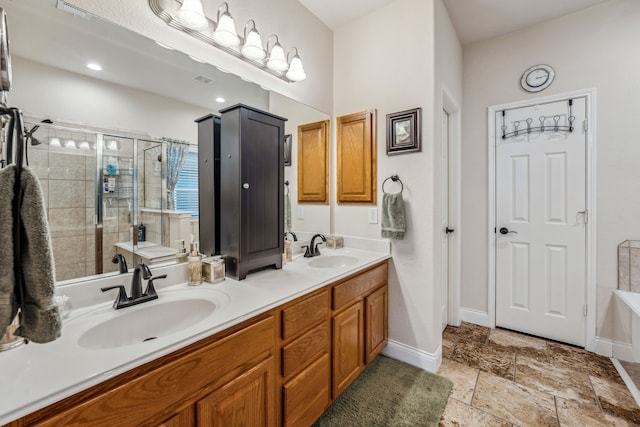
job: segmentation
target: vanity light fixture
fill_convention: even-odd
[[[287,56],[288,59],[292,51],[295,50],[295,54],[289,62],[289,68],[285,76],[290,80],[295,82],[300,81],[306,79],[306,74],[304,71],[302,62],[299,56],[297,48],[293,47]]]
[[[266,53],[262,46],[262,42],[260,34],[257,30],[255,22],[252,18],[247,23],[244,28],[244,35],[245,41],[241,49],[242,55],[247,58],[258,61],[264,59],[266,55]],[[247,34],[247,28],[251,25],[251,26]]]
[[[213,40],[220,45],[226,47],[236,46],[240,44],[240,40],[236,32],[235,25],[233,18],[229,12],[228,3],[224,2],[219,5],[217,16],[217,23],[212,36]],[[221,11],[224,7],[224,12]]]
[[[277,35],[273,34],[267,39],[267,45],[268,57],[267,61],[266,66],[273,71],[282,73],[288,69],[289,65],[285,57],[285,54],[283,49],[279,42]],[[269,49],[269,42],[275,39],[275,43]]]
[[[86,63],[87,68],[88,68],[95,71],[102,71],[102,66],[97,63],[90,62],[92,63]]]
[[[52,147],[61,147],[61,144],[59,138],[55,137],[51,137],[49,141],[49,145]]]
[[[182,24],[188,28],[194,30],[202,30],[208,27],[208,22],[203,10],[202,4],[200,0],[183,0],[182,5],[179,10],[177,15],[180,22]]]
[[[266,48],[263,47],[262,40],[255,21],[250,18],[245,25],[243,35],[237,34],[233,18],[230,13],[228,3],[223,1],[218,7],[216,21],[208,17],[204,14],[200,0],[148,0],[148,4],[156,16],[164,21],[168,26],[185,33],[207,44],[220,49],[254,66],[287,82],[297,82],[307,79],[303,68],[298,49],[293,48],[290,53],[291,59],[287,57],[277,35],[273,34],[268,38]],[[201,18],[204,20],[195,26],[193,21]]]

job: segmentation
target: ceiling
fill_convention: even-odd
[[[179,51],[165,49],[143,36],[97,18],[71,14],[56,7],[57,0],[0,0],[0,6],[6,11],[12,56],[17,56],[75,73],[161,95],[208,109],[223,108],[239,102],[249,103],[256,99],[255,105],[263,105],[268,93],[254,83],[244,81],[234,75],[221,72],[214,66],[196,61]],[[91,71],[84,65],[90,61],[100,63],[104,69],[99,72]],[[214,102],[217,97],[226,98],[224,103]],[[14,81],[18,80],[20,75],[14,75]]]
[[[572,13],[609,0],[452,0],[443,0],[461,42],[464,45],[490,38],[534,25],[544,21]],[[298,0],[330,28],[334,30],[358,18],[366,15],[396,0]]]

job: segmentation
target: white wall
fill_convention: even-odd
[[[378,205],[382,202],[381,182],[396,172],[403,182],[407,217],[407,231],[404,240],[392,241],[393,261],[390,268],[389,325],[389,339],[434,355],[441,341],[439,327],[434,322],[434,311],[437,304],[434,300],[433,242],[434,180],[433,114],[434,106],[434,6],[431,0],[398,0],[385,7],[338,29],[334,33],[334,117],[374,108],[377,109],[377,177]],[[422,152],[393,156],[386,156],[386,114],[422,106]],[[333,231],[338,234],[354,235],[376,238],[380,238],[380,224],[367,224],[367,206],[334,205]],[[335,158],[331,167],[335,175]],[[335,125],[333,132],[335,144]]]
[[[173,47],[180,51],[199,58],[282,94],[309,105],[321,111],[330,112],[332,104],[332,94],[329,88],[333,86],[332,73],[332,32],[297,0],[228,0],[229,8],[235,22],[237,31],[241,35],[245,23],[250,19],[254,19],[265,43],[268,36],[274,33],[278,35],[283,48],[287,51],[294,46],[298,48],[307,76],[306,81],[295,83],[287,83],[214,47],[208,45],[168,26],[149,9],[148,0],[67,0],[68,3],[155,40]],[[220,2],[203,2],[206,15],[214,19]]]
[[[202,108],[150,93],[102,81],[48,66],[13,55],[12,59],[13,77],[13,85],[9,97],[10,104],[19,106],[24,114],[41,118],[50,118],[55,122],[65,122],[118,131],[148,134],[152,137],[168,137],[197,143],[197,127],[193,120],[210,112]]]
[[[521,90],[519,84],[521,73],[530,66],[539,63],[549,64],[556,69],[556,80],[542,95],[592,88],[597,88],[597,307],[597,336],[624,340],[612,328],[612,291],[617,285],[616,245],[624,240],[640,238],[640,199],[636,190],[640,177],[640,146],[638,142],[637,123],[640,116],[640,85],[637,77],[640,73],[640,2],[633,0],[617,0],[604,3],[580,12],[493,39],[466,46],[463,50],[463,196],[463,239],[462,306],[487,312],[487,251],[489,234],[487,212],[488,189],[487,184],[487,106],[536,97]]]
[[[435,49],[434,64],[435,79],[433,104],[434,178],[434,222],[433,245],[435,300],[444,302],[448,291],[449,298],[458,299],[458,293],[447,288],[455,286],[459,281],[459,257],[451,255],[459,253],[461,228],[459,222],[460,181],[457,176],[460,171],[460,146],[462,95],[462,48],[450,18],[442,0],[435,0]],[[442,135],[446,130],[441,127],[441,111],[446,108],[450,115],[449,119],[452,127],[449,137],[448,157],[449,177],[444,176],[447,172],[444,168],[443,152]],[[448,226],[456,230],[455,234],[447,236],[442,228],[443,206],[448,203],[449,219]],[[445,249],[450,253],[448,261],[452,266],[447,272],[447,265],[443,265],[442,254]],[[434,321],[437,326],[441,322],[440,309],[436,307]],[[449,179],[447,194],[443,186],[444,179]],[[443,245],[443,239],[448,239],[448,247]],[[454,319],[460,318],[455,314]]]

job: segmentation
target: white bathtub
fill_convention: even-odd
[[[621,290],[614,291],[618,297],[631,311],[631,355],[627,354],[623,359],[632,359],[626,361],[636,363],[640,362],[640,293]],[[622,364],[614,357],[612,361],[639,406],[640,404],[640,391],[637,384],[639,380],[638,378],[632,378],[627,372]]]

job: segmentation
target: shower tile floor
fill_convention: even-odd
[[[438,374],[450,379],[453,385],[440,425],[461,427],[468,426],[561,426],[591,427],[602,426],[640,426],[640,409],[609,359],[572,346],[502,329],[491,329],[463,322],[459,328],[447,326],[443,335],[443,361]]]

